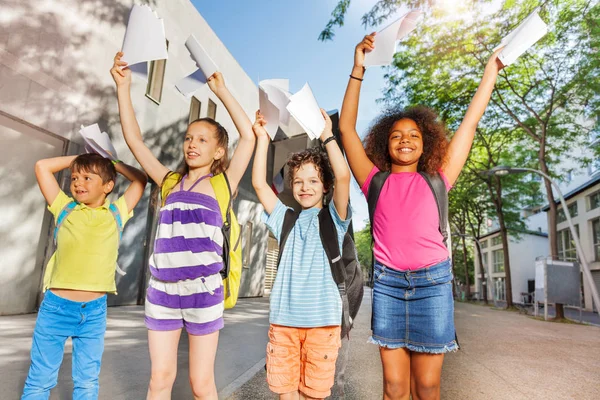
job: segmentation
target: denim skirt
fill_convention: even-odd
[[[458,350],[459,346],[457,341],[454,323],[454,306],[452,292],[452,284],[453,278],[451,261],[448,259],[432,266],[413,271],[398,271],[376,262],[374,272],[372,325],[373,332],[369,342],[388,348],[404,348],[415,352],[439,354]]]

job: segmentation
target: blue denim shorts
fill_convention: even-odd
[[[453,277],[451,261],[448,259],[435,265],[414,271],[398,271],[376,262],[374,273],[372,327],[373,334],[369,341],[382,347],[393,348],[406,348],[410,351],[439,354],[458,350],[454,321],[454,306],[452,294],[452,283]]]

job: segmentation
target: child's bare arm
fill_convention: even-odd
[[[115,163],[115,170],[131,182],[129,186],[126,190],[123,196],[127,205],[128,211],[132,211],[140,200],[143,194],[147,181],[147,176],[143,171],[128,165],[122,162]]]
[[[73,160],[78,156],[62,156],[64,157],[59,157],[44,159],[37,161],[35,165],[35,173],[38,184],[43,195],[49,205],[51,205],[59,194],[61,189],[54,175],[56,173],[69,167]]]
[[[504,67],[496,57],[502,49],[498,49],[490,58],[486,66],[485,71],[480,84],[468,108],[464,118],[453,137],[449,146],[448,152],[447,163],[443,169],[450,186],[456,181],[468,157],[474,138],[477,126],[488,104],[499,72]]]
[[[161,184],[165,175],[170,171],[154,155],[148,147],[144,144],[140,128],[136,118],[130,95],[131,71],[127,68],[121,69],[121,67],[126,67],[126,63],[120,60],[123,54],[119,52],[115,57],[113,66],[110,72],[117,86],[117,93],[121,126],[126,143],[137,160],[146,172],[156,183]]]
[[[339,124],[342,142],[352,172],[359,185],[362,186],[374,166],[370,159],[367,156],[359,136],[356,130],[356,126],[360,92],[362,81],[364,74],[364,64],[365,52],[372,50],[374,47],[375,33],[364,37],[363,41],[357,45],[355,49],[354,64],[351,75],[359,79],[349,78],[348,84],[343,101]]]
[[[257,137],[257,142],[252,173],[252,184],[262,205],[267,213],[271,214],[277,205],[278,199],[266,180],[266,172],[267,156],[270,139],[264,127],[266,121],[258,110],[256,113],[256,121],[252,128]]]
[[[232,192],[235,192],[241,179],[247,168],[253,152],[255,144],[255,137],[252,128],[252,124],[245,112],[238,102],[227,88],[225,84],[223,76],[220,72],[217,72],[208,78],[208,84],[211,90],[214,92],[224,105],[232,119],[239,133],[240,137],[226,173],[231,187]]]
[[[336,209],[340,217],[344,220],[347,218],[347,214],[349,198],[350,182],[350,173],[344,157],[335,139],[330,139],[325,146],[330,162],[334,176],[333,201]],[[322,142],[325,142],[328,138],[333,137],[331,120],[325,111],[321,109],[323,116],[326,121],[325,129],[321,135]]]

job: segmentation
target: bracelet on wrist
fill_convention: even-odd
[[[361,82],[365,79],[364,78],[360,78],[356,77],[351,74],[349,75],[351,79],[353,79],[357,80]]]
[[[332,136],[329,137],[322,142],[324,147],[329,143],[329,142],[337,140],[334,138],[336,137],[332,135]]]
[[[123,161],[118,160],[114,159],[116,160],[112,160],[110,161],[114,164],[112,165],[115,165],[122,162]]]

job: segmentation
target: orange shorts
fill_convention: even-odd
[[[298,390],[308,396],[315,398],[325,398],[331,394],[330,390],[334,383],[336,361],[341,343],[340,335],[341,331],[340,326],[334,326],[311,328],[303,328],[289,327],[271,324],[269,331],[269,342],[267,346],[267,379],[270,389],[277,394],[282,394]]]

